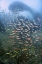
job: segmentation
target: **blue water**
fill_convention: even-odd
[[[1,9],[0,10],[0,64],[42,64],[42,23],[41,14],[38,12],[25,4],[21,2],[20,1],[19,5],[16,5],[19,3],[16,2],[12,4],[11,3],[9,11],[5,10],[5,11]],[[20,3],[22,4],[23,8],[21,7]],[[15,8],[13,10],[13,7],[17,7]]]

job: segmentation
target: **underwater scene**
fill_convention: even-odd
[[[42,0],[0,0],[0,64],[42,64]]]

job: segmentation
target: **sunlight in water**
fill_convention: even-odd
[[[0,5],[3,10],[7,9],[8,11],[8,8],[9,4],[15,1],[20,1],[24,2],[24,3],[38,11],[41,9],[41,5],[39,4],[41,4],[41,0],[36,0],[38,1],[34,0],[30,1],[31,0],[0,0]],[[28,1],[28,2],[27,3],[27,1]]]

